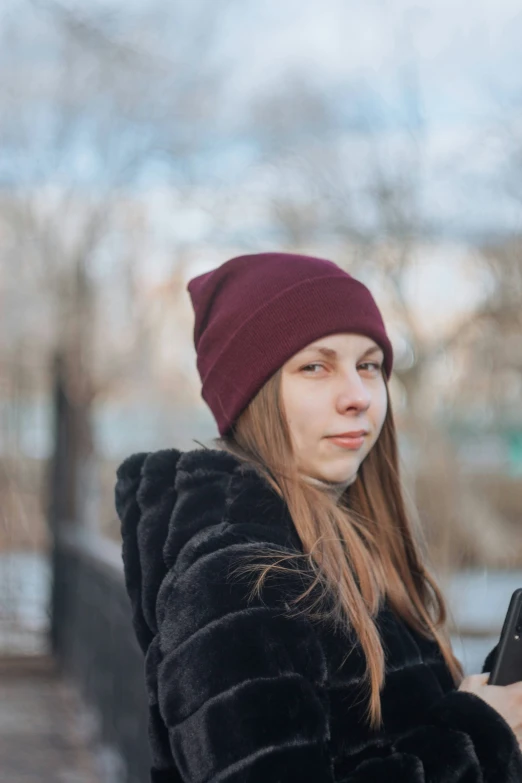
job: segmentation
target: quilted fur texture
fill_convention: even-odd
[[[379,732],[371,732],[363,721],[360,684],[365,662],[357,639],[303,616],[291,618],[282,614],[289,596],[298,594],[291,578],[267,579],[260,599],[247,600],[251,583],[228,574],[239,558],[263,542],[286,551],[303,551],[285,503],[260,474],[225,451],[209,449],[185,451],[170,449],[130,455],[118,468],[114,499],[121,523],[123,564],[135,632],[145,657],[145,674],[149,703],[149,740],[152,756],[152,783],[440,783],[519,783],[522,779],[522,755],[513,731],[499,713],[476,695],[456,690],[438,646],[405,625],[384,602],[377,619],[386,655],[386,679],[381,695],[384,726]],[[483,671],[490,671],[496,647],[484,661]]]

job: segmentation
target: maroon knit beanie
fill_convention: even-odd
[[[297,254],[271,252],[234,257],[215,269],[191,279],[187,286],[195,313],[194,342],[197,354],[197,367],[202,383],[201,395],[213,413],[221,436],[226,434],[239,415],[273,373],[292,356],[311,342],[329,334],[344,332],[360,333],[371,338],[384,350],[384,372],[389,379],[393,363],[393,351],[379,310],[367,287],[329,260]]]

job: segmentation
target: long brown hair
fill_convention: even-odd
[[[280,393],[282,371],[281,367],[264,385],[242,413],[228,435],[213,439],[216,445],[254,466],[285,501],[302,544],[303,553],[285,555],[279,550],[260,548],[265,562],[253,563],[249,554],[249,563],[234,569],[232,573],[260,573],[249,597],[260,594],[261,587],[272,570],[277,574],[288,569],[280,564],[287,560],[306,559],[306,567],[298,573],[315,575],[309,587],[290,602],[296,605],[303,601],[319,587],[319,598],[304,611],[312,617],[355,632],[365,656],[366,668],[362,684],[368,691],[368,707],[365,714],[371,728],[378,729],[382,723],[380,692],[384,683],[385,663],[380,635],[374,621],[385,595],[392,610],[425,637],[436,640],[457,687],[463,677],[463,668],[453,653],[446,625],[447,611],[443,595],[434,578],[428,571],[426,543],[413,508],[408,513],[400,480],[396,432],[387,384],[384,376],[388,398],[387,414],[377,441],[360,466],[355,482],[336,500],[320,488],[303,480],[296,467],[289,430]],[[266,562],[266,558],[276,558],[276,562]],[[311,612],[319,602],[319,612]]]

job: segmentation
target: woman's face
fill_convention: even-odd
[[[355,481],[359,467],[377,440],[384,422],[387,408],[387,395],[382,366],[384,357],[382,349],[369,337],[351,333],[338,333],[315,340],[288,360],[282,367],[281,394],[299,471],[311,477],[333,482]],[[333,440],[330,436],[363,430],[367,433],[358,441],[353,438],[344,443]]]

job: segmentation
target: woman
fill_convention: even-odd
[[[118,469],[116,505],[122,525],[124,567],[135,631],[146,657],[153,781],[197,783],[503,783],[522,781],[522,682],[502,688],[485,684],[496,649],[487,656],[482,673],[465,678],[448,640],[444,599],[422,557],[423,544],[408,518],[399,480],[395,427],[387,388],[394,357],[380,312],[368,288],[328,260],[283,252],[236,257],[187,284],[195,313],[194,337],[203,396],[217,421],[219,436],[213,449],[132,454]]]

